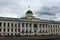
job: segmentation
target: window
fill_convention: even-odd
[[[28,27],[28,23],[26,23],[26,27]]]
[[[9,32],[9,28],[7,31]]]
[[[59,24],[58,26],[58,33],[59,31]]]
[[[20,29],[18,29],[18,32],[20,32]]]
[[[22,23],[22,27],[24,27],[24,23]]]
[[[11,27],[13,27],[13,23],[11,23]]]
[[[11,32],[13,32],[13,29],[11,29]]]
[[[17,29],[15,29],[15,32],[17,32]]]
[[[10,25],[10,23],[8,23],[8,28]]]
[[[30,24],[30,28],[32,26],[31,22]]]
[[[11,33],[11,36],[13,36],[13,33]]]
[[[0,21],[0,26],[2,26],[2,23]]]
[[[44,25],[43,23],[43,27],[44,29]]]
[[[20,27],[20,23],[18,23],[18,27]]]
[[[22,31],[23,35],[24,33],[24,28]]]
[[[32,33],[30,29],[30,35]]]
[[[3,31],[5,32],[5,28]]]
[[[4,28],[6,25],[6,23],[4,23]]]
[[[0,31],[1,33],[1,28]]]
[[[39,25],[40,27],[41,29],[41,24]]]
[[[17,33],[14,34],[17,35]]]
[[[26,34],[28,31],[29,30],[26,30]]]
[[[9,32],[7,35],[9,36]]]
[[[34,28],[37,28],[37,24],[34,24]]]
[[[15,27],[17,27],[17,23],[15,23]]]
[[[47,29],[47,24],[45,24],[46,26]]]

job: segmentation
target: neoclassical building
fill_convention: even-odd
[[[33,17],[33,12],[30,10],[29,9],[26,13],[26,16],[21,18],[12,18],[4,17],[0,17],[0,34],[1,36],[6,35],[60,35],[60,22],[56,21],[49,20],[45,20],[37,18],[34,16]]]

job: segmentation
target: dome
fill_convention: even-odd
[[[32,11],[29,10],[25,13],[28,14],[33,14]]]

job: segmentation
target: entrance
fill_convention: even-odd
[[[33,28],[34,26],[34,34],[37,35],[38,28],[37,24],[34,24]]]

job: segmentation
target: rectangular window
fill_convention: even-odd
[[[22,23],[22,27],[24,27],[24,23]]]
[[[4,33],[6,31],[4,28]]]
[[[47,29],[47,24],[45,24],[46,26]]]
[[[2,23],[0,21],[0,26],[2,26]]]
[[[8,28],[10,25],[10,23],[8,23]]]
[[[15,29],[15,32],[17,32],[17,29]]]
[[[13,32],[13,29],[11,29],[11,32]]]
[[[18,32],[20,32],[20,29],[18,29]]]
[[[18,27],[20,27],[20,23],[18,23]]]
[[[41,29],[41,24],[39,24],[39,25]]]
[[[9,32],[9,28],[7,31]]]
[[[13,23],[11,23],[11,27],[13,27]]]
[[[29,23],[30,27],[32,26],[31,22],[30,25]]]
[[[26,23],[26,27],[28,27],[28,23]]]
[[[6,23],[4,23],[4,28],[6,25]]]
[[[0,31],[1,33],[1,28]]]
[[[42,27],[44,28],[44,24],[42,24],[43,26]]]
[[[15,27],[17,27],[17,23],[15,23]]]

